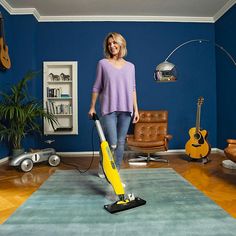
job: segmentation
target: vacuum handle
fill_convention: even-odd
[[[107,140],[106,139],[102,128],[101,124],[99,120],[99,116],[98,118],[97,114],[93,113],[92,118],[95,122],[96,127],[98,132],[98,134],[100,138],[101,143],[102,142]]]
[[[94,121],[99,120],[99,118],[96,113],[93,113],[92,118]]]

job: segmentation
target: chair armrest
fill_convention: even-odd
[[[132,134],[127,134],[126,136],[126,140],[131,139],[135,136]]]
[[[166,136],[165,134],[165,139],[170,140],[174,137],[173,136],[169,134],[167,134]]]
[[[227,143],[232,144],[236,144],[236,139],[227,139],[227,141],[226,139]]]

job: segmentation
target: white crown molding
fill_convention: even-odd
[[[39,22],[40,15],[38,11],[36,10],[38,9],[32,8],[12,8],[8,2],[4,0],[0,0],[0,5],[2,5],[9,14],[14,15],[34,15],[34,16]]]
[[[36,18],[38,22],[86,22],[84,21],[91,22],[113,21],[128,22],[187,22],[192,23],[190,22],[197,23],[214,23],[230,9],[236,2],[236,0],[230,0],[212,17],[190,17],[168,16],[113,16],[100,16],[102,15],[92,16],[87,15],[85,16],[41,16],[38,11],[34,8],[14,8],[5,0],[0,0],[0,3],[10,15],[27,15],[32,14]]]
[[[3,6],[5,10],[10,14],[11,14],[12,8],[5,0],[0,0],[0,5],[2,5],[2,8]]]
[[[236,4],[236,0],[231,0],[229,1],[215,14],[213,18],[214,19],[214,23],[215,22],[221,17],[232,7]]]
[[[100,16],[102,15],[94,16],[88,16],[90,15],[84,16],[41,16],[37,10],[38,9],[32,8],[12,8],[8,2],[4,0],[0,0],[0,3],[10,15],[26,15],[31,14],[40,22],[95,22],[102,22],[106,21],[127,22],[184,22],[207,23],[214,23],[214,18],[212,17],[189,17],[169,16],[113,16],[115,15],[109,16]]]
[[[92,16],[86,15],[88,16],[42,16],[37,20],[40,22],[102,22],[106,21],[107,22],[111,21],[115,22],[119,21],[120,22],[193,22],[210,23],[214,23],[214,21],[212,17],[193,17],[163,16],[116,16],[112,15],[110,16],[106,15],[102,16],[101,15],[97,16]]]

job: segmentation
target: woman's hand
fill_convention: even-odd
[[[135,111],[133,117],[133,122],[131,123],[137,123],[139,120],[139,112],[137,111]]]
[[[93,107],[91,108],[90,109],[88,113],[89,118],[92,118],[94,113],[95,115],[96,113],[95,107],[94,109]]]
[[[136,91],[137,90],[133,91],[133,97],[134,109],[133,122],[131,123],[137,123],[139,120],[139,115],[137,101],[137,96]]]
[[[88,113],[88,115],[91,119],[93,116],[93,114],[96,114],[96,112],[95,108],[98,95],[98,93],[93,92],[92,95],[90,107],[90,109]]]

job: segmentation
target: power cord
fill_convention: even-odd
[[[92,152],[92,157],[89,165],[87,169],[86,170],[82,170],[78,167],[80,166],[74,165],[76,164],[68,163],[66,162],[61,160],[62,163],[68,166],[71,166],[75,168],[78,172],[82,174],[87,172],[91,167],[94,160],[95,155],[94,152],[95,152],[94,149],[94,141],[93,137],[94,135],[94,131],[95,125],[93,125],[91,135]]]

